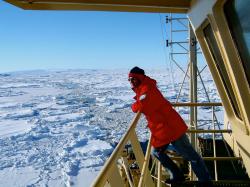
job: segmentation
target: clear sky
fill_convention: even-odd
[[[26,11],[15,7],[5,2],[0,1],[0,72],[4,72],[35,69],[82,69],[86,68],[95,69],[126,68],[130,68],[136,65],[146,68],[162,68],[167,66],[165,54],[166,50],[161,27],[165,27],[165,14],[141,13],[102,12],[68,11]]]

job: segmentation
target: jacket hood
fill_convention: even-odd
[[[147,76],[146,75],[143,81],[142,80],[142,85],[145,84],[151,87],[152,86],[156,86],[157,83],[156,80],[153,79]]]

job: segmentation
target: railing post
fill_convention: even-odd
[[[132,133],[131,131],[131,144],[133,148],[134,153],[140,169],[141,173],[140,181],[139,182],[138,186],[142,187],[143,185],[142,177],[145,177],[146,181],[146,186],[149,187],[154,186],[154,185],[153,181],[149,172],[148,171],[147,173],[148,169],[147,165],[148,166],[146,162],[146,158],[144,158],[144,155],[141,147],[135,132],[134,129]],[[151,147],[150,142],[149,140],[147,151],[148,154],[146,156],[148,155],[148,158],[150,155],[150,151]]]
[[[142,169],[139,183],[138,187],[143,187],[145,182],[145,180],[150,180],[148,179],[146,178],[149,177],[151,178],[151,174],[148,172],[149,170],[148,168],[150,156],[151,154],[151,143],[150,145],[151,140],[151,136],[150,134],[149,143],[148,141],[147,149],[143,165]]]
[[[122,157],[122,167],[123,167],[126,174],[127,180],[128,178],[128,182],[130,186],[130,187],[134,187],[132,179],[130,175],[128,166],[128,164],[129,166],[128,161],[126,157]]]
[[[215,137],[215,133],[213,133],[213,156],[216,157],[216,146]],[[215,181],[218,181],[217,165],[217,161],[215,160],[214,160],[214,167],[215,177]],[[214,106],[212,106],[212,121],[213,129],[215,130],[214,114]]]
[[[162,170],[162,166],[160,162],[158,160],[157,164],[158,168],[158,174],[157,179],[158,177],[157,183],[157,187],[161,187],[162,186],[161,181]]]

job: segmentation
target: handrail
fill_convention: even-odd
[[[148,170],[148,165],[150,157],[150,150],[151,146],[149,141],[146,153],[146,155],[143,154],[136,134],[135,129],[139,119],[142,113],[138,112],[133,119],[131,124],[126,132],[117,145],[110,157],[106,162],[93,184],[92,187],[101,187],[106,186],[107,182],[112,186],[116,186],[116,182],[117,183],[121,184],[122,180],[117,165],[117,160],[122,156],[122,152],[126,144],[126,143],[130,141],[134,151],[136,158],[138,164],[141,172],[138,187],[142,187],[146,184],[148,186],[152,186],[153,182],[150,176],[150,172]],[[188,107],[209,106],[213,107],[216,106],[222,106],[222,103],[172,103],[172,107]],[[193,129],[187,131],[190,133],[231,133],[231,130],[205,130]],[[233,158],[229,157],[225,158],[221,157],[204,157],[205,160],[231,160],[236,159],[234,160],[238,160],[241,158]],[[159,171],[161,167],[159,165],[158,173],[162,173]],[[171,157],[174,159],[180,159],[177,157]],[[160,182],[158,185],[159,186]]]
[[[242,160],[242,157],[202,157],[203,160],[211,161],[215,161],[215,160],[219,161],[234,160]],[[174,156],[172,157],[171,158],[171,159],[176,160],[183,160],[184,158],[180,156]]]
[[[200,103],[194,103],[188,102],[190,103],[185,102],[181,103],[180,102],[176,103],[172,103],[170,104],[174,107],[178,107],[182,106],[186,107],[184,106],[188,107],[203,106],[223,106],[222,103],[218,102],[214,102]]]
[[[92,186],[95,187],[97,187],[104,186],[108,178],[109,171],[111,171],[115,163],[116,165],[116,162],[112,162],[118,158],[119,154],[123,149],[129,138],[130,134],[130,131],[131,133],[133,128],[134,130],[136,126],[139,119],[141,115],[141,114],[139,111],[134,118],[127,132],[122,138],[114,150],[109,158],[106,162],[104,166],[98,176],[94,182]]]
[[[209,130],[195,129],[189,129],[188,128],[187,133],[232,133],[232,130],[226,129],[217,130],[213,130],[207,129]]]

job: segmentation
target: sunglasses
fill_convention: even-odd
[[[129,82],[133,82],[133,81],[137,80],[137,79],[133,77],[129,77],[128,80]]]

